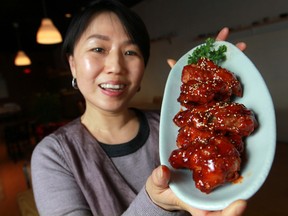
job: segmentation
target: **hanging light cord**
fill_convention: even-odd
[[[17,23],[13,23],[13,27],[15,28],[16,35],[17,45],[18,43],[18,47],[21,51],[22,48],[20,40],[19,32],[18,27],[19,29],[19,24]]]
[[[46,18],[48,17],[46,8],[46,4],[45,0],[42,0],[42,5],[45,19]]]

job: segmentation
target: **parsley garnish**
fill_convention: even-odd
[[[196,64],[201,57],[205,57],[211,60],[216,64],[218,65],[218,64],[226,59],[226,57],[225,52],[227,51],[227,47],[224,45],[219,46],[217,50],[216,50],[214,46],[215,39],[211,38],[207,38],[204,44],[196,48],[191,55],[188,56],[188,64]]]

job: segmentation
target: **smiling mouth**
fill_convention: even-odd
[[[106,83],[98,85],[101,86],[99,87],[105,90],[110,90],[117,91],[122,90],[124,89],[126,85],[122,84],[111,84]]]

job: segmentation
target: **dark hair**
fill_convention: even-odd
[[[90,23],[93,18],[98,14],[105,11],[112,12],[116,14],[120,20],[128,34],[132,40],[139,48],[142,53],[144,60],[145,65],[147,65],[150,53],[150,40],[148,32],[144,23],[140,17],[134,12],[124,5],[118,1],[114,0],[98,0],[91,3],[83,10],[76,16],[72,19],[70,24],[67,30],[65,38],[63,43],[62,50],[65,57],[73,54],[75,44],[76,44]]]

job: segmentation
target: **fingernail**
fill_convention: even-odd
[[[161,181],[161,184],[164,188],[164,186],[166,187],[168,185],[169,181],[169,179],[167,179],[167,175],[165,175],[165,168],[161,166],[158,171],[157,174],[157,176],[160,183]]]
[[[157,174],[158,176],[158,178],[162,179],[163,177],[163,169],[161,166],[158,170]]]

